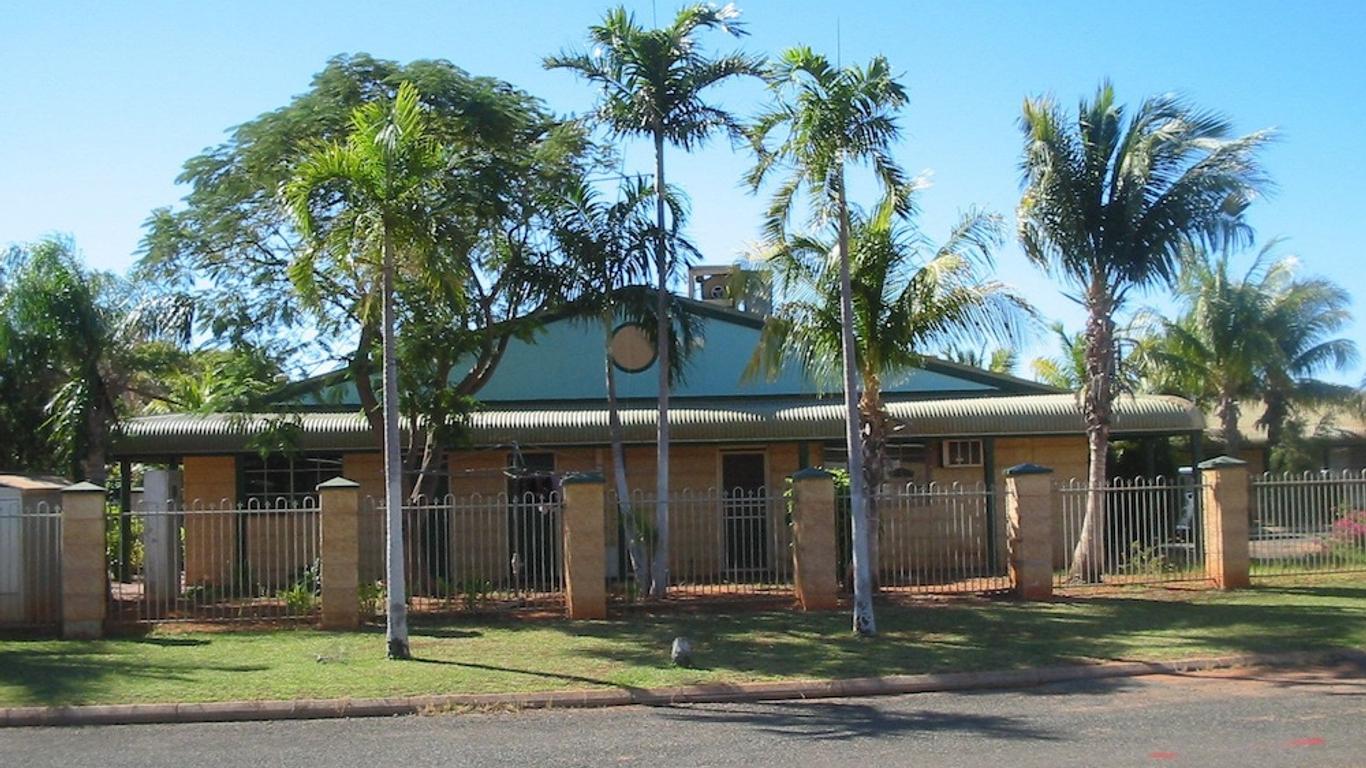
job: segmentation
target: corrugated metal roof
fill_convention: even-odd
[[[1366,415],[1345,406],[1314,408],[1308,409],[1297,415],[1303,426],[1305,439],[1327,443],[1352,443],[1366,441]],[[1265,404],[1260,402],[1242,402],[1240,406],[1238,427],[1246,445],[1253,447],[1267,446],[1268,436],[1265,427],[1259,423],[1265,412]],[[1207,433],[1216,440],[1223,439],[1222,430],[1218,417],[1212,412],[1206,415]]]
[[[374,449],[377,445],[362,415],[356,412],[307,412],[296,414],[175,414],[140,417],[129,421],[115,447],[115,455],[173,455],[247,450],[249,440],[283,421],[297,423],[299,448],[317,450]],[[887,404],[892,416],[906,424],[906,436],[997,436],[1084,433],[1085,423],[1075,396],[1061,394],[901,401]],[[843,434],[842,407],[838,401],[737,399],[696,404],[681,403],[671,411],[672,438],[681,442],[724,442],[839,439]],[[609,440],[606,407],[563,406],[534,409],[487,410],[470,415],[470,438],[476,446],[509,444],[538,445],[606,444]],[[1141,396],[1120,398],[1116,403],[1114,431],[1122,433],[1173,433],[1204,429],[1205,419],[1190,402],[1175,397]],[[626,407],[620,411],[627,442],[648,443],[654,441],[657,412],[654,408]]]

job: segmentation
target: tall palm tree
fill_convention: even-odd
[[[1022,164],[1024,190],[1018,209],[1019,239],[1029,259],[1064,279],[1086,311],[1086,375],[1080,395],[1087,425],[1090,488],[1082,530],[1073,555],[1071,579],[1097,578],[1103,558],[1103,496],[1113,401],[1118,391],[1115,316],[1132,293],[1172,279],[1182,246],[1193,239],[1214,249],[1251,235],[1241,215],[1266,183],[1256,157],[1270,135],[1264,131],[1234,138],[1228,120],[1170,95],[1147,98],[1131,113],[1116,102],[1112,84],[1103,81],[1091,101],[1080,101],[1074,123],[1050,97],[1026,99],[1020,123],[1024,140]]]
[[[840,355],[846,413],[846,435],[849,458],[855,596],[853,618],[854,632],[863,635],[876,634],[872,603],[872,553],[858,406],[856,349],[850,263],[850,211],[846,190],[847,165],[870,165],[884,194],[884,204],[898,215],[910,212],[909,183],[889,152],[899,133],[895,114],[907,103],[904,90],[893,76],[886,58],[876,57],[865,67],[836,67],[806,46],[789,49],[766,72],[775,103],[759,117],[750,132],[758,160],[746,180],[757,191],[774,172],[788,171],[774,192],[766,214],[765,231],[770,243],[779,247],[788,240],[788,225],[798,193],[805,188],[810,199],[812,222],[818,230],[833,225],[837,232],[834,255],[839,278]],[[781,133],[781,140],[773,149],[767,146],[768,138]]]
[[[739,13],[731,4],[720,8],[698,3],[681,9],[669,26],[651,29],[639,25],[633,16],[620,6],[608,12],[600,23],[589,28],[592,53],[567,51],[544,59],[546,69],[568,69],[601,89],[595,117],[616,136],[648,136],[653,142],[655,165],[656,240],[655,251],[659,394],[656,527],[657,543],[652,574],[652,595],[661,596],[667,592],[669,545],[668,507],[669,447],[670,299],[667,285],[671,270],[666,219],[665,144],[689,151],[718,131],[735,134],[739,128],[730,114],[706,102],[704,93],[730,79],[759,73],[760,60],[737,52],[711,59],[698,48],[697,33],[715,29],[736,36],[746,34],[737,19]]]
[[[385,464],[387,619],[387,651],[390,658],[409,658],[402,521],[403,482],[399,416],[397,354],[395,331],[395,278],[400,266],[415,271],[432,250],[433,226],[441,177],[447,165],[443,150],[431,135],[416,87],[404,81],[392,101],[369,102],[353,111],[351,131],[345,143],[318,144],[299,164],[284,193],[301,231],[312,246],[290,266],[291,278],[307,301],[321,302],[314,279],[318,258],[327,253],[371,281],[378,266],[383,364],[383,447]],[[323,228],[315,215],[314,196],[328,195],[338,218]]]
[[[875,492],[885,481],[887,438],[895,425],[881,396],[885,380],[920,366],[927,350],[986,338],[1008,343],[1020,339],[1023,322],[1031,314],[1026,303],[1003,283],[982,277],[992,267],[992,250],[1003,240],[1000,217],[973,211],[963,216],[946,241],[935,247],[890,205],[882,205],[870,218],[855,212],[850,217],[849,264],[855,366],[863,388],[857,404],[864,439],[862,468],[870,530],[877,530]],[[792,238],[768,257],[779,302],[775,314],[767,322],[748,371],[752,374],[761,368],[776,376],[785,361],[795,361],[817,381],[838,382],[840,353],[844,338],[841,305],[842,266],[828,258],[836,243],[803,236]]]

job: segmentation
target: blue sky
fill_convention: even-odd
[[[961,210],[977,205],[1012,217],[1018,194],[1018,110],[1025,95],[1052,92],[1069,105],[1108,75],[1125,102],[1172,90],[1231,116],[1240,132],[1276,126],[1281,138],[1264,156],[1278,189],[1249,215],[1261,240],[1285,236],[1284,252],[1300,254],[1306,272],[1331,276],[1358,297],[1366,297],[1366,275],[1357,230],[1366,202],[1366,154],[1357,146],[1366,134],[1366,2],[1179,2],[784,2],[753,0],[739,3],[752,34],[742,44],[751,52],[772,53],[801,42],[851,62],[882,52],[889,57],[911,94],[898,158],[909,171],[930,173],[934,185],[921,196],[923,229],[941,238]],[[591,103],[592,91],[565,73],[542,71],[541,56],[581,42],[584,30],[607,5],[602,2],[260,2],[51,2],[5,4],[0,40],[8,62],[0,73],[0,243],[32,240],[52,231],[71,232],[93,266],[121,271],[132,262],[147,212],[182,197],[174,181],[183,160],[223,139],[225,129],[287,102],[334,53],[363,51],[390,59],[445,58],[474,73],[502,77],[545,99],[558,112],[582,111]],[[671,153],[668,173],[693,199],[692,236],[712,262],[731,262],[757,235],[762,203],[738,184],[748,159],[721,142],[691,155]],[[1010,243],[998,256],[998,274],[1024,292],[1048,315],[1077,326],[1081,314]],[[741,114],[754,112],[762,96],[755,86],[723,91],[721,100]],[[625,4],[644,20],[671,15],[674,2],[639,0]],[[627,152],[627,170],[648,170],[647,146]],[[1360,317],[1349,335],[1366,341],[1366,317]],[[1043,336],[1025,348],[1026,357],[1048,349]]]

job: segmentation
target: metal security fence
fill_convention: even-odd
[[[964,594],[1000,591],[1010,588],[1006,565],[1004,508],[990,487],[981,484],[913,485],[885,489],[873,495],[872,502],[878,528],[876,564],[879,588],[885,592]],[[846,498],[838,506],[849,509]]]
[[[26,508],[17,496],[12,499],[0,498],[0,628],[51,628],[61,623],[61,510],[44,503],[38,503]]]
[[[319,511],[315,500],[307,498],[296,501],[281,499],[272,504],[251,503],[240,507],[224,505],[144,505],[110,517],[107,537],[110,569],[111,620],[128,623],[257,621],[312,618],[320,607],[320,568]]]
[[[1092,557],[1086,558],[1082,567],[1076,569],[1074,560],[1083,531],[1091,485],[1073,479],[1054,488],[1059,510],[1054,540],[1055,584],[1073,586],[1101,584],[1146,584],[1206,580],[1201,503],[1204,488],[1189,477],[1159,478],[1114,479],[1099,489],[1102,499],[1099,536],[1093,537]]]
[[[514,495],[427,498],[402,507],[405,569],[410,610],[418,614],[562,606],[565,592],[563,562],[563,503],[558,492]],[[384,505],[372,498],[363,499],[360,512],[362,610],[379,616],[384,609],[386,528]]]
[[[1366,470],[1356,470],[1260,475],[1251,481],[1250,572],[1253,577],[1332,572],[1366,571]]]
[[[669,595],[679,598],[710,596],[791,595],[793,587],[789,502],[783,490],[761,487],[748,489],[684,491],[666,496],[669,518]],[[616,521],[620,578],[612,580],[612,592],[618,599],[635,597],[620,515],[631,514],[642,537],[653,551],[657,496],[634,491],[625,505],[619,504],[615,493],[607,493],[608,516]]]

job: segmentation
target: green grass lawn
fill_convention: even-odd
[[[1116,589],[1103,596],[1069,596],[1047,605],[981,600],[924,601],[879,607],[880,637],[867,641],[851,637],[845,613],[802,614],[786,610],[642,613],[603,622],[483,618],[414,626],[411,662],[384,661],[382,632],[331,633],[308,629],[196,632],[159,629],[145,635],[76,643],[45,639],[0,639],[0,705],[111,703],[387,696],[400,694],[529,691],[599,687],[648,687],[712,681],[738,681],[1014,668],[1097,659],[1151,660],[1237,652],[1366,647],[1366,576],[1283,579],[1235,593],[1184,590]],[[694,640],[699,668],[678,670],[668,663],[668,642],[679,633]]]

